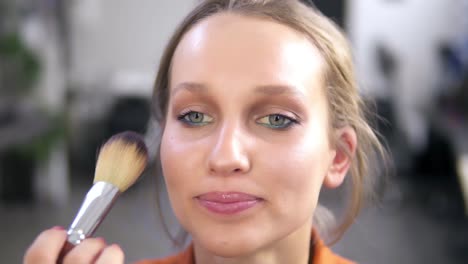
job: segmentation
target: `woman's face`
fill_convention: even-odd
[[[216,254],[223,256],[244,255],[271,245],[305,226],[309,227],[323,181],[329,172],[335,153],[328,136],[327,104],[323,81],[323,61],[318,51],[306,37],[286,26],[270,21],[231,14],[219,14],[204,20],[187,32],[179,44],[173,57],[170,81],[170,96],[161,147],[161,160],[172,206],[183,227],[191,234],[195,243]]]

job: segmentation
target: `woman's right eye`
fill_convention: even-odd
[[[183,122],[188,125],[193,126],[201,126],[206,125],[212,122],[213,118],[203,113],[195,111],[188,111],[188,112],[180,114],[177,118],[178,120]]]

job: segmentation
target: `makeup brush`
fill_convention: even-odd
[[[88,237],[92,236],[111,208],[113,204],[119,195],[127,190],[141,175],[147,164],[148,156],[147,149],[143,140],[139,134],[129,131],[117,134],[110,138],[100,149],[96,166],[93,186],[88,192],[75,218],[67,232],[68,238],[59,258],[59,264],[68,251]]]

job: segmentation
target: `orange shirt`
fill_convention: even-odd
[[[315,236],[315,232],[312,232],[312,241],[316,241],[311,248],[313,256],[311,260],[310,264],[352,264],[354,263],[339,256],[335,254],[324,244],[322,240]],[[134,264],[195,264],[193,245],[190,245],[186,250],[177,255],[172,256],[167,258],[156,260],[143,260]]]

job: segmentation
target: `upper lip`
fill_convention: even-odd
[[[241,192],[221,192],[215,191],[217,192],[213,192],[205,193],[196,197],[198,199],[212,202],[223,203],[233,203],[240,202],[257,200],[261,200],[261,198],[253,195]]]

